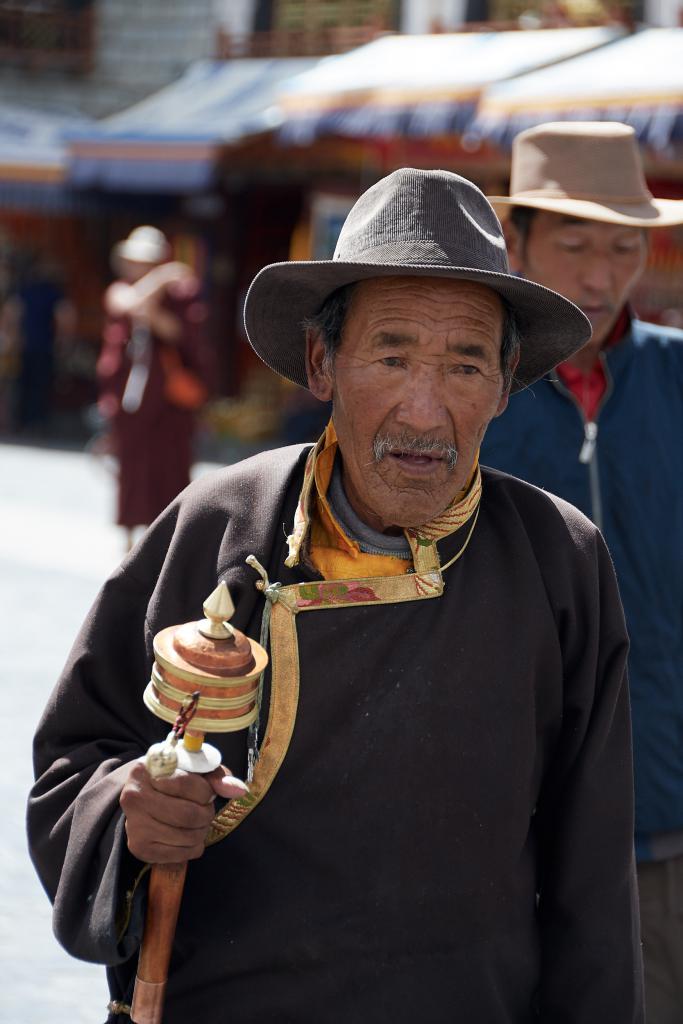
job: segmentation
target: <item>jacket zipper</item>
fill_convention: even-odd
[[[597,453],[598,421],[599,415],[613,390],[613,380],[607,364],[604,352],[600,352],[599,357],[605,376],[606,388],[597,408],[594,420],[588,420],[580,404],[574,395],[558,377],[553,382],[557,390],[569,398],[581,417],[584,429],[584,437],[578,457],[580,463],[588,466],[592,522],[603,532],[603,513],[598,460]]]

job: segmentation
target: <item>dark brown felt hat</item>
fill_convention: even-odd
[[[491,288],[506,300],[516,317],[521,338],[520,359],[511,391],[516,391],[534,382],[585,344],[591,336],[590,322],[576,306],[553,291],[510,274],[502,229],[492,207],[480,190],[468,180],[449,171],[401,168],[375,184],[358,199],[343,225],[332,261],[296,261],[272,264],[262,269],[252,282],[245,303],[245,327],[252,346],[266,364],[284,377],[306,388],[304,320],[318,313],[325,299],[339,287],[370,278],[405,276],[419,276],[476,281]]]

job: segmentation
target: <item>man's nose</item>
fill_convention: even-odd
[[[610,259],[607,255],[599,254],[594,254],[585,258],[582,264],[582,282],[584,286],[596,292],[605,293],[610,291],[613,283],[613,273]]]
[[[400,390],[396,410],[396,424],[417,433],[429,433],[443,429],[448,424],[448,415],[444,399],[444,375],[443,368],[438,366],[424,366],[410,374]]]

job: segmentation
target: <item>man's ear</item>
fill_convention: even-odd
[[[308,328],[306,332],[306,371],[309,389],[313,395],[321,401],[326,402],[331,400],[333,391],[330,375],[326,367],[325,348],[320,331]]]
[[[494,417],[495,418],[501,415],[507,407],[510,394],[510,388],[511,384],[508,384],[502,394],[497,407]],[[514,377],[514,373],[519,362],[520,354],[518,350],[510,367],[509,374],[510,383]]]
[[[507,407],[509,399],[510,391],[508,387],[503,393],[500,400],[496,411],[493,418],[497,418],[499,416],[504,412]]]
[[[510,268],[513,273],[521,273],[523,266],[523,249],[524,243],[521,235],[518,229],[508,217],[502,224],[509,260]]]

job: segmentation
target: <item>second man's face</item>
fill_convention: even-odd
[[[560,293],[576,304],[591,321],[594,336],[589,344],[598,348],[604,343],[644,269],[647,256],[647,245],[643,229],[574,218],[541,210],[535,213],[526,239],[522,239],[514,227],[509,225],[506,232],[512,269],[521,273],[528,279]]]

